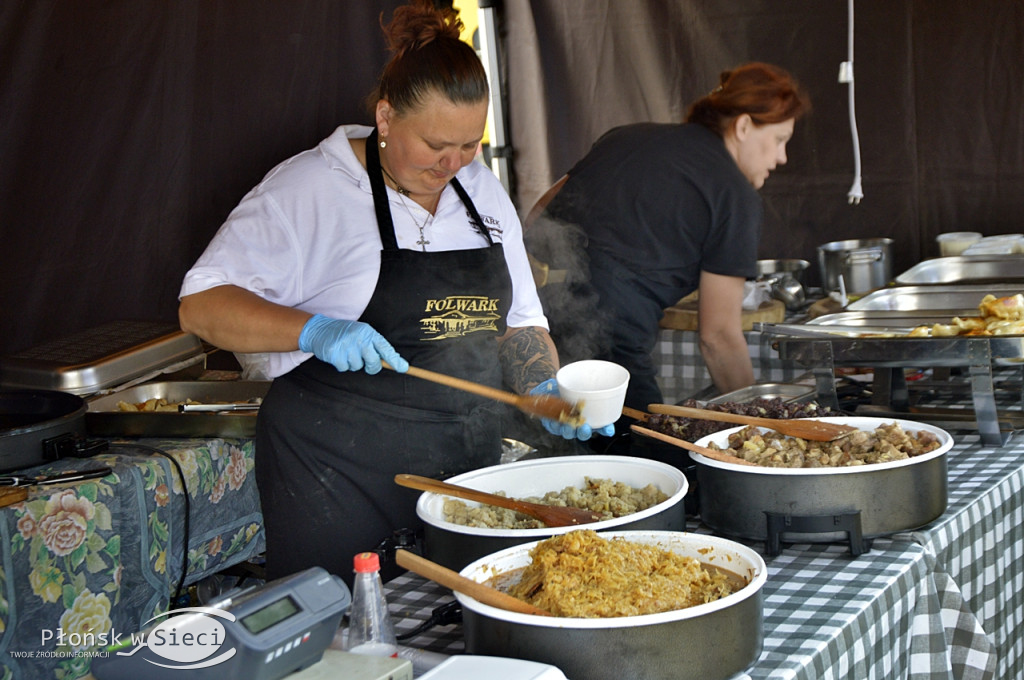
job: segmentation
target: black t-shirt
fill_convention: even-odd
[[[569,171],[566,184],[547,207],[549,217],[580,226],[587,236],[587,251],[600,250],[647,280],[663,309],[697,288],[701,269],[721,275],[755,278],[758,246],[763,211],[760,196],[741,172],[719,136],[699,125],[642,123],[614,128],[597,140],[590,152]]]
[[[652,399],[657,391],[651,356],[663,310],[697,288],[701,270],[720,275],[754,278],[763,210],[760,196],[741,172],[719,136],[699,125],[641,123],[612,129],[596,141],[590,152],[569,171],[567,182],[546,208],[547,227],[570,224],[587,257],[590,281],[578,284],[573,300],[567,301],[552,286],[540,289],[555,339],[578,351],[567,359],[583,358],[589,350],[626,366],[632,373],[630,392]],[[581,338],[580,299],[590,303],[590,313],[601,317],[601,339]],[[556,268],[562,253],[549,251],[535,254]],[[542,241],[541,234],[527,234],[527,240]]]

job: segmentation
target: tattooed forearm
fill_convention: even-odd
[[[555,376],[558,366],[557,352],[547,331],[540,327],[523,327],[519,328],[509,328],[507,333],[499,340],[499,357],[505,382],[514,391],[521,394],[543,381]]]

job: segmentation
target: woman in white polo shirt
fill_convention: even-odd
[[[486,75],[472,47],[459,40],[458,13],[424,0],[397,9],[385,31],[393,55],[379,79],[374,127],[342,126],[317,146],[282,163],[242,200],[183,281],[179,314],[183,328],[226,350],[263,358],[266,376],[275,380],[259,412],[256,471],[266,529],[268,578],[275,578],[316,564],[349,580],[353,554],[372,549],[395,529],[416,526],[415,494],[393,484],[396,472],[443,477],[499,462],[501,436],[499,404],[402,374],[409,364],[520,392],[550,389],[558,362],[528,265],[516,210],[496,178],[474,159],[484,131],[488,98]],[[560,430],[563,437],[587,439],[592,433],[587,425]],[[382,359],[397,370],[381,370]]]

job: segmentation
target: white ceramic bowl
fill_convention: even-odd
[[[867,431],[873,431],[882,425],[896,423],[906,432],[925,431],[934,435],[940,443],[940,447],[925,454],[897,461],[855,466],[806,468],[786,468],[735,464],[708,458],[696,452],[690,452],[690,457],[704,465],[726,469],[742,469],[744,473],[775,475],[809,476],[855,474],[878,469],[891,469],[919,464],[944,455],[953,446],[953,438],[947,431],[926,423],[889,418],[835,416],[816,418],[812,420],[848,425]],[[745,426],[739,426],[710,434],[700,439],[695,443],[707,447],[713,443],[722,448],[728,448],[728,437]]]
[[[565,365],[556,374],[560,397],[573,404],[582,402],[581,413],[586,423],[596,429],[616,422],[621,415],[629,379],[629,371],[616,363],[600,360],[583,360]]]
[[[583,488],[586,478],[607,479],[638,488],[653,484],[668,496],[667,500],[639,512],[586,525],[596,531],[616,529],[682,530],[685,526],[685,511],[682,501],[688,489],[687,479],[679,468],[658,461],[624,456],[585,455],[538,458],[474,470],[445,480],[450,483],[492,493],[500,491],[513,498],[540,497],[551,491],[559,491],[568,486]],[[579,527],[545,527],[533,529],[506,529],[465,526],[446,521],[443,506],[447,496],[431,493],[422,493],[416,505],[417,516],[424,522],[424,552],[429,559],[456,570],[480,557],[504,548],[571,531]],[[473,508],[481,504],[470,501],[462,501]]]

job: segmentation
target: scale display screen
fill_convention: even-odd
[[[298,613],[300,609],[293,599],[289,596],[285,596],[270,604],[258,610],[239,619],[245,628],[251,633],[255,635],[280,622]]]

